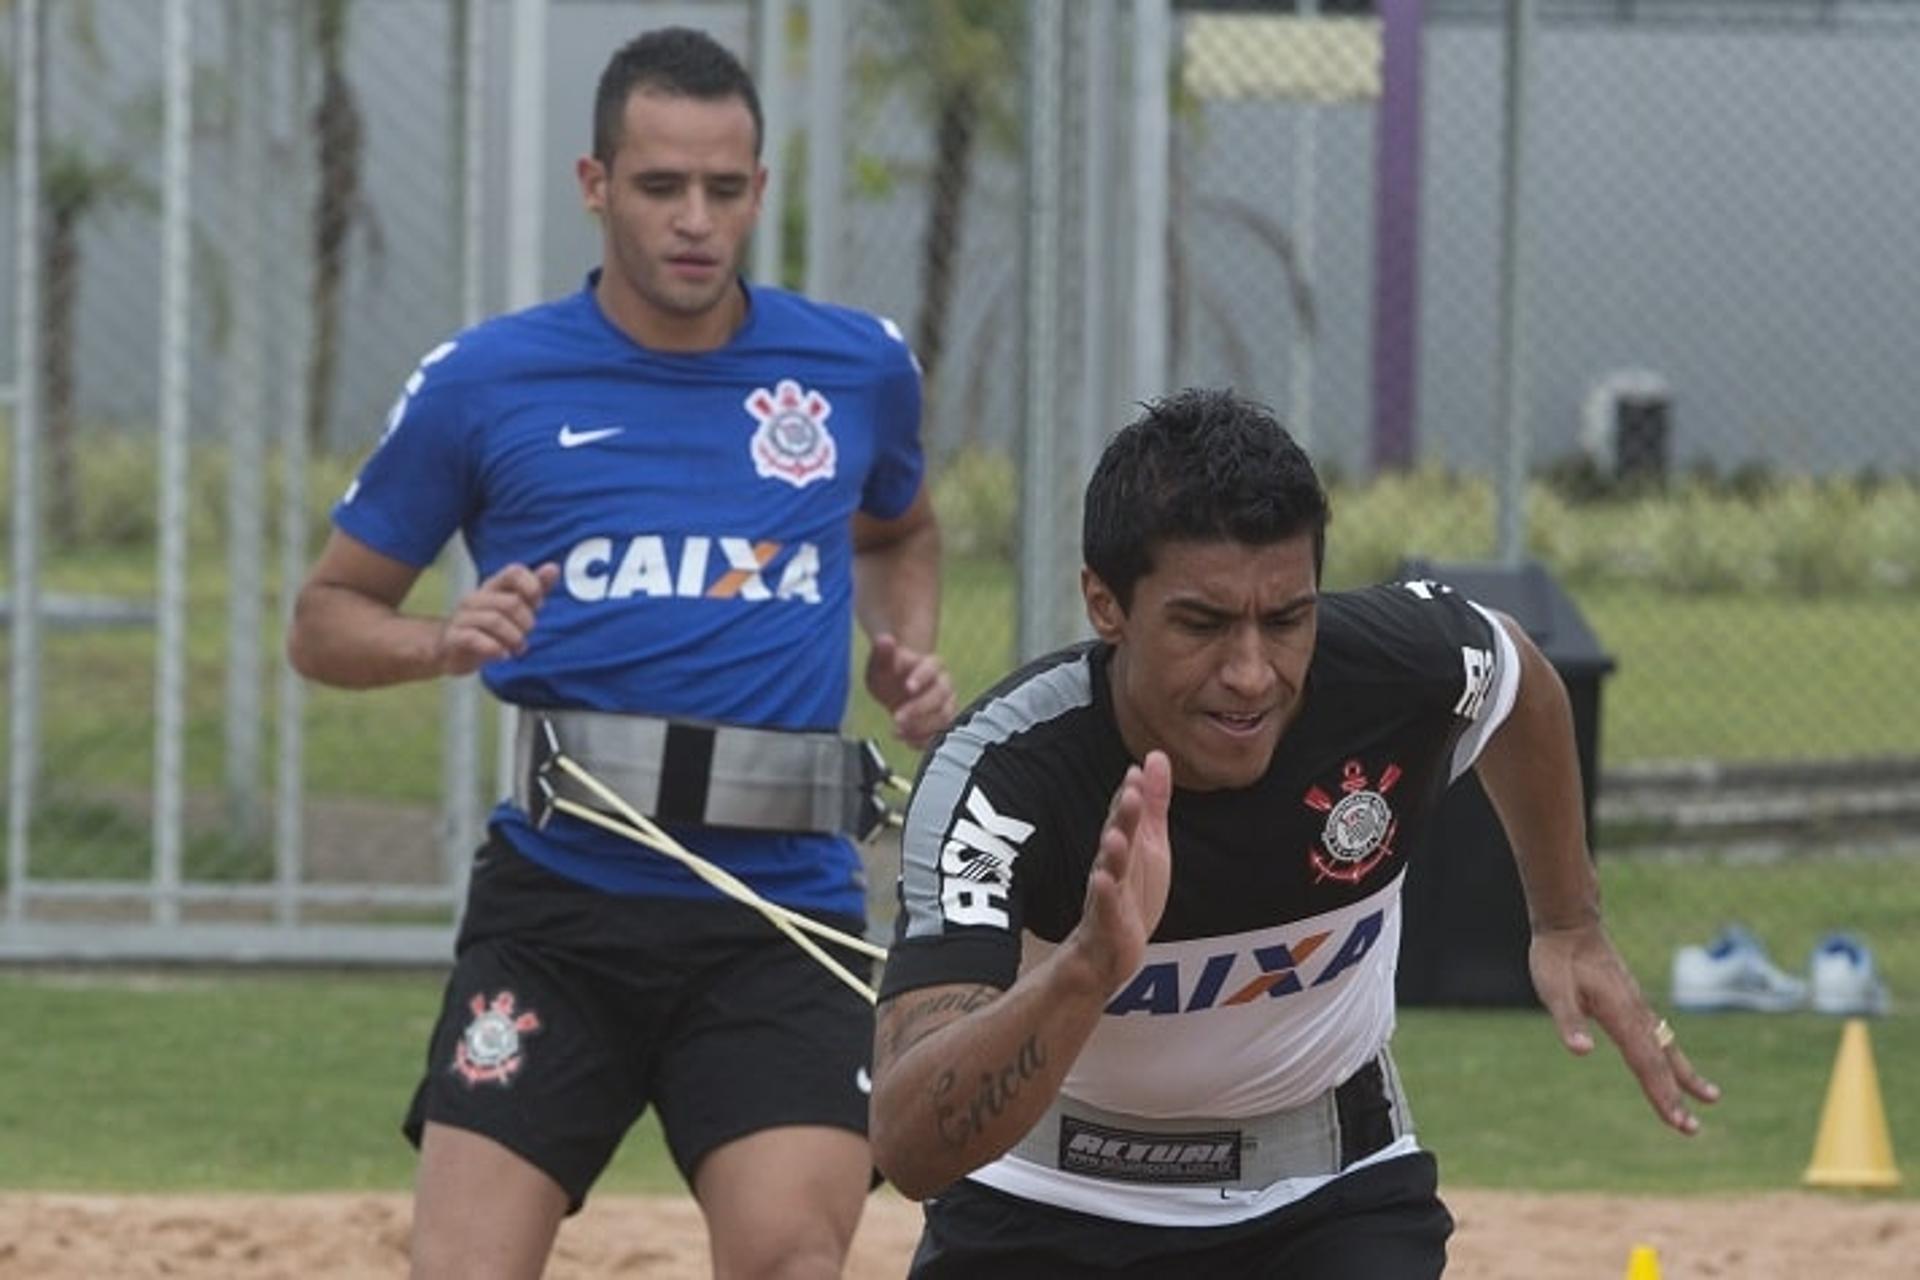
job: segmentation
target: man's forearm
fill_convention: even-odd
[[[1562,928],[1590,923],[1599,916],[1599,889],[1586,842],[1584,797],[1569,700],[1557,674],[1530,641],[1519,644],[1523,665],[1519,692],[1510,715],[1482,752],[1476,771],[1512,845],[1534,928]]]
[[[445,621],[435,618],[409,616],[349,588],[313,582],[303,589],[297,601],[288,639],[288,659],[301,675],[336,688],[366,689],[437,677],[442,673],[441,637]]]
[[[860,550],[854,558],[856,618],[867,635],[891,634],[904,646],[923,653],[933,652],[937,642],[940,595],[940,537],[938,525],[930,521],[894,541]]]
[[[1031,1129],[1057,1095],[1068,1070],[1095,1029],[1109,994],[1093,980],[1088,969],[1062,950],[1026,973],[1004,995],[987,988],[908,993],[886,1003],[878,1029],[871,1130],[876,1164],[904,1195],[923,1199],[1005,1153]],[[949,1021],[928,1033],[920,1029],[943,1018]]]

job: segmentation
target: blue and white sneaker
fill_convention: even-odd
[[[1771,960],[1759,939],[1740,925],[1728,925],[1710,944],[1681,946],[1672,961],[1672,1002],[1677,1009],[1692,1012],[1734,1010],[1782,1012],[1804,1007],[1807,1000],[1807,983],[1779,969]]]
[[[1852,935],[1837,932],[1826,935],[1814,948],[1809,964],[1812,1009],[1829,1014],[1878,1016],[1887,1012],[1890,1002],[1888,990],[1877,974],[1873,955],[1864,942]]]

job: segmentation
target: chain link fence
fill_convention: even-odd
[[[1624,926],[1651,981],[1674,946],[1740,917],[1790,956],[1831,926],[1867,932],[1908,990],[1920,990],[1920,953],[1896,946],[1897,879],[1920,839],[1920,690],[1903,668],[1920,623],[1920,372],[1901,321],[1918,269],[1905,227],[1920,165],[1891,141],[1920,104],[1920,16],[1904,5],[1826,0],[1174,3],[1164,0],[959,0],[547,5],[537,56],[500,0],[345,0],[274,3],[12,0],[7,40],[8,164],[0,252],[13,282],[36,266],[3,327],[38,428],[30,441],[9,427],[10,598],[41,598],[33,626],[11,614],[7,933],[73,918],[149,928],[185,922],[425,927],[436,953],[492,772],[492,719],[454,686],[351,695],[297,686],[278,659],[288,589],[415,359],[471,316],[573,288],[599,252],[568,175],[585,142],[592,80],[614,43],[660,21],[704,24],[753,62],[767,101],[773,182],[752,271],[897,320],[925,364],[931,478],[949,546],[943,649],[969,696],[1023,655],[1077,635],[1078,493],[1098,445],[1139,400],[1183,383],[1232,384],[1272,404],[1309,445],[1336,488],[1329,584],[1377,581],[1410,559],[1473,567],[1537,561],[1571,596],[1615,668],[1597,676],[1598,845],[1610,892],[1652,905]],[[184,119],[183,182],[171,187],[165,128]],[[418,588],[429,607],[458,581],[453,563]],[[187,247],[178,285],[163,276],[168,235]],[[851,728],[877,734],[879,718],[856,704]],[[522,110],[530,57],[539,111]],[[521,261],[528,217],[543,251]]]
[[[261,949],[259,927],[449,915],[453,898],[437,842],[440,741],[433,692],[362,700],[299,686],[280,659],[281,619],[336,498],[414,359],[462,321],[466,140],[465,37],[482,5],[439,3],[146,3],[44,0],[9,6],[7,230],[18,293],[38,296],[9,313],[8,336],[37,366],[12,372],[34,439],[9,428],[14,601],[39,596],[36,628],[11,609],[7,920],[23,940],[37,927],[73,924],[65,947],[158,953]],[[312,929],[307,946],[326,955],[329,935]]]

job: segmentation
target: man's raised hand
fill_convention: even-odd
[[[1170,763],[1165,753],[1151,750],[1142,764],[1129,767],[1114,796],[1088,879],[1082,917],[1074,938],[1114,988],[1137,971],[1147,942],[1158,925],[1168,897],[1171,867],[1167,814],[1172,787]]]
[[[445,675],[468,675],[490,662],[524,653],[537,612],[560,575],[559,565],[550,562],[533,569],[517,563],[502,568],[460,599],[444,625],[440,639],[440,668]]]
[[[879,704],[891,712],[895,736],[912,748],[922,749],[951,722],[955,712],[955,699],[951,679],[941,659],[935,654],[920,652],[901,644],[889,633],[874,636],[865,673],[866,688]]]

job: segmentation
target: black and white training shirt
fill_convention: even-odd
[[[1155,1119],[1255,1116],[1300,1105],[1334,1087],[1384,1049],[1393,1031],[1402,877],[1445,787],[1468,768],[1512,707],[1520,666],[1512,641],[1488,613],[1437,582],[1410,581],[1321,596],[1317,637],[1299,708],[1262,780],[1241,790],[1173,793],[1169,814],[1172,866],[1168,903],[1137,973],[1120,987],[1063,1084],[1062,1095],[1108,1111]],[[905,817],[897,931],[880,989],[881,1000],[927,985],[984,983],[1005,989],[1070,933],[1081,913],[1087,877],[1112,796],[1131,760],[1116,725],[1108,682],[1109,647],[1073,646],[1028,665],[972,705],[927,758]],[[1290,1179],[1258,1192],[1113,1183],[1049,1168],[1009,1154],[968,1176],[1012,1194],[1122,1220],[1200,1225],[1246,1220],[1308,1194],[1328,1179]],[[1418,1149],[1409,1132],[1372,1159]]]

